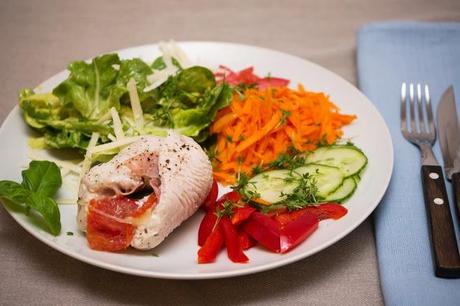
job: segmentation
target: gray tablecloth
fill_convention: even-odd
[[[355,33],[359,26],[372,21],[394,19],[445,20],[460,20],[460,8],[455,0],[421,1],[340,1],[180,1],[17,1],[1,0],[0,5],[0,118],[1,122],[17,102],[17,92],[22,87],[32,87],[64,68],[71,60],[88,58],[103,52],[173,38],[177,40],[209,40],[237,42],[262,46],[294,54],[313,61],[337,73],[350,81],[355,83]],[[42,304],[46,305],[69,304],[186,304],[343,305],[379,305],[383,303],[379,283],[371,219],[365,222],[349,235],[334,245],[319,253],[299,262],[267,272],[237,278],[202,281],[180,281],[139,278],[108,271],[79,262],[46,246],[27,233],[1,207],[0,214],[0,304]]]

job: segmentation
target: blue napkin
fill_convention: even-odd
[[[417,148],[403,138],[400,131],[400,90],[402,82],[421,82],[429,84],[434,111],[443,92],[449,85],[453,84],[457,100],[457,107],[460,111],[460,23],[387,22],[367,25],[358,32],[357,62],[360,88],[376,106],[383,116],[390,130],[393,139],[395,158],[394,171],[389,189],[374,215],[377,252],[382,291],[387,305],[460,305],[460,279],[451,280],[434,277],[429,238],[428,226],[420,178],[420,154]],[[455,217],[451,184],[447,185],[452,213]],[[438,160],[442,165],[442,158],[438,142],[433,149]],[[457,238],[460,236],[457,227]]]

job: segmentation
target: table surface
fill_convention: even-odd
[[[209,0],[189,1],[164,0],[148,1],[24,1],[1,0],[0,5],[0,98],[0,120],[2,121],[17,102],[17,94],[21,87],[33,87],[65,67],[72,60],[89,58],[103,52],[170,39],[186,40],[228,41],[261,46],[293,54],[315,62],[340,75],[351,82],[356,84],[355,52],[356,48],[355,36],[357,28],[369,22],[395,19],[430,20],[460,20],[460,3],[454,0],[388,1],[349,0],[315,1],[216,1]],[[296,263],[270,271],[238,278],[198,281],[182,281],[149,279],[120,274],[91,266],[68,257],[46,246],[27,233],[1,208],[0,213],[0,304],[135,304],[222,304],[354,305],[382,305],[383,301],[379,285],[374,236],[371,218],[339,242],[315,255]]]

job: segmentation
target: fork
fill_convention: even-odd
[[[455,277],[454,274],[458,273],[458,249],[445,185],[442,170],[433,153],[432,147],[436,139],[436,129],[433,120],[433,116],[429,89],[428,85],[424,85],[424,91],[419,83],[416,87],[416,95],[414,84],[410,83],[408,87],[404,82],[401,87],[401,131],[405,139],[409,141],[420,149],[422,162],[421,173],[425,203],[429,220],[434,267],[436,276],[441,277]],[[417,107],[418,112],[414,111]]]

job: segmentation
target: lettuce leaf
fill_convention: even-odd
[[[78,61],[71,63],[68,67],[70,74],[69,78],[60,84],[53,90],[53,94],[59,98],[65,104],[71,104],[84,118],[91,119],[97,119],[108,112],[111,107],[119,108],[119,100],[122,93],[116,87],[121,62],[117,54],[107,54],[95,58],[89,63],[82,61]]]

